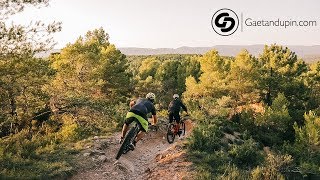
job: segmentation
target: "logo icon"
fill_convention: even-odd
[[[233,10],[225,8],[224,8],[222,9],[221,9],[216,12],[215,13],[212,18],[211,23],[213,30],[218,34],[222,36],[228,36],[232,34],[238,29],[239,23],[239,19],[237,15]]]

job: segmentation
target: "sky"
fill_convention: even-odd
[[[226,0],[222,1],[210,0],[112,0],[51,0],[49,6],[38,9],[32,7],[28,7],[21,13],[14,15],[11,19],[14,23],[27,24],[31,21],[41,20],[48,23],[54,21],[58,21],[62,22],[62,31],[53,35],[57,44],[54,48],[63,48],[68,43],[73,43],[80,36],[84,36],[86,32],[98,28],[103,27],[110,37],[110,42],[114,44],[118,47],[164,48],[177,48],[182,46],[199,47],[209,47],[217,45],[241,45],[270,44],[275,43],[283,45],[320,45],[320,0],[265,0],[261,1],[253,0]],[[228,8],[234,11],[243,22],[250,17],[253,20],[274,20],[278,19],[285,20],[301,20],[316,21],[316,26],[298,27],[287,27],[247,26],[244,24],[242,29],[239,27],[235,33],[229,36],[221,36],[214,31],[211,24],[211,20],[215,12],[222,8]]]

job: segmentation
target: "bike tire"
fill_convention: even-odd
[[[167,134],[167,140],[169,144],[173,143],[175,138],[175,135],[173,131],[172,133],[172,129],[174,129],[174,124],[170,124],[168,125]]]
[[[123,153],[124,151],[131,142],[131,140],[132,142],[134,137],[135,139],[137,132],[137,127],[132,127],[129,131],[125,137],[125,138],[116,156],[116,160],[118,160]]]

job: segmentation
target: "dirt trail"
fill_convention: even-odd
[[[118,161],[115,160],[115,156],[120,146],[118,142],[121,133],[117,133],[107,139],[96,139],[95,148],[96,149],[84,155],[90,156],[98,162],[102,162],[93,169],[82,172],[80,172],[70,179],[78,180],[78,179],[82,180],[87,179],[93,180],[108,179],[130,180],[141,179],[172,179],[170,180],[179,179],[189,179],[192,169],[192,163],[186,161],[183,145],[185,139],[190,133],[193,126],[192,121],[188,120],[186,122],[186,136],[176,137],[174,144],[169,144],[166,139],[165,129],[163,126],[158,132],[150,132],[143,138],[142,142],[138,142],[134,151],[131,151],[124,155],[122,155]]]

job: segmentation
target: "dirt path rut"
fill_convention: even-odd
[[[181,178],[188,179],[190,172],[192,169],[192,164],[186,160],[186,156],[182,146],[187,135],[190,134],[193,125],[191,121],[187,119],[186,124],[186,136],[180,137],[176,137],[174,144],[169,144],[166,139],[165,128],[161,128],[158,132],[150,132],[144,137],[142,141],[138,142],[134,151],[131,151],[124,155],[122,155],[118,161],[115,160],[115,156],[120,146],[118,142],[121,133],[117,133],[107,139],[96,139],[96,149],[92,154],[96,154],[92,158],[102,162],[93,169],[82,172],[80,172],[71,178],[73,180],[86,180],[115,179],[124,180],[147,179],[183,179]]]

